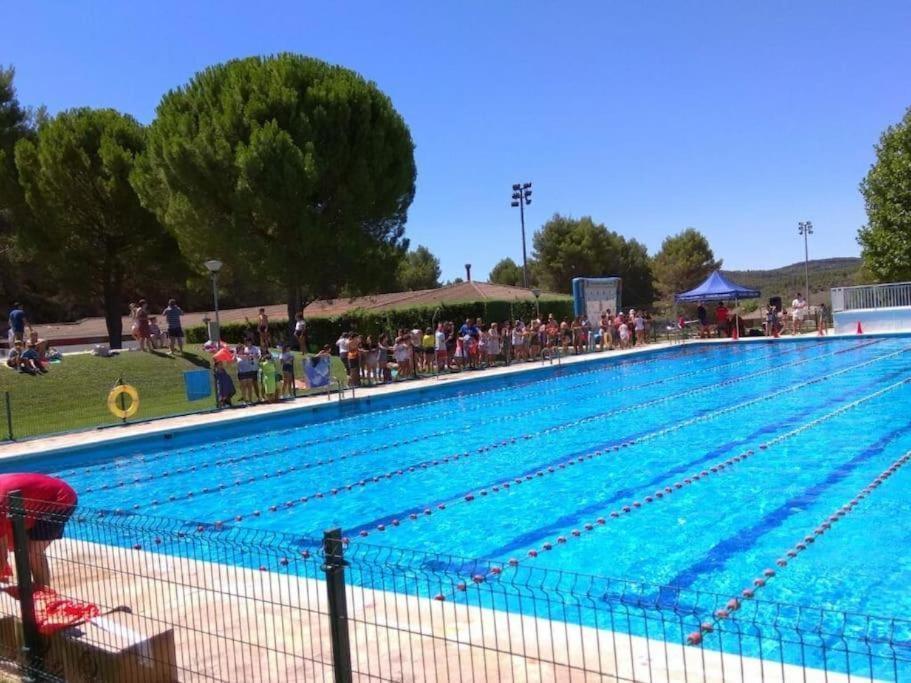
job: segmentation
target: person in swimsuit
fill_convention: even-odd
[[[78,499],[74,489],[61,479],[37,473],[16,473],[0,475],[0,561],[0,577],[10,577],[11,569],[8,555],[13,542],[9,495],[15,491],[21,492],[25,509],[25,526],[28,537],[29,564],[35,583],[41,586],[50,586],[51,576],[46,554],[47,549],[52,542],[63,537],[65,527],[76,506]]]
[[[348,353],[349,385],[355,387],[360,386],[361,382],[361,378],[360,369],[361,365],[360,360],[360,354],[361,338],[359,334],[354,333],[349,338]]]
[[[151,332],[151,325],[149,317],[147,303],[142,298],[139,302],[136,314],[140,348],[141,351],[152,351]]]
[[[302,312],[296,315],[294,334],[298,341],[299,349],[302,353],[308,353],[308,342],[307,325]]]
[[[258,330],[260,346],[263,349],[268,349],[270,345],[269,320],[264,308],[260,308],[258,318]]]
[[[131,335],[138,344],[140,341],[138,319],[138,307],[136,303],[131,302],[129,305],[129,310],[130,326]]]

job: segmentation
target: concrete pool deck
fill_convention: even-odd
[[[531,616],[359,587],[347,584],[348,624],[354,680],[425,681],[624,681],[729,683],[750,681],[819,683],[845,683],[873,679],[818,670],[703,648],[687,646]],[[173,628],[179,681],[333,681],[326,584],[320,580],[80,541],[67,539],[53,545],[49,556],[59,593],[107,608],[130,605],[144,632]]]
[[[188,430],[198,427],[229,423],[252,422],[264,416],[284,414],[324,406],[328,403],[325,393],[275,404],[260,404],[244,407],[129,423],[26,440],[0,443],[0,460],[48,454],[93,444],[99,445],[142,437]],[[347,402],[430,389],[446,384],[471,382],[498,377],[502,377],[551,366],[550,361],[533,361],[474,372],[461,372],[371,387],[358,388],[353,399],[348,392],[342,400]],[[579,356],[569,355],[553,361],[553,365],[574,365],[652,353],[666,349],[697,345],[731,344],[732,340],[715,338],[655,343],[633,349],[586,353]],[[856,338],[856,335],[831,335],[819,338],[814,332],[801,335],[784,337],[774,340],[764,337],[743,338],[735,343],[787,343],[796,339],[818,339]],[[338,402],[338,394],[333,394],[330,401]]]

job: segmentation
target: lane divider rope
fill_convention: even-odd
[[[837,508],[784,554],[776,560],[779,570],[768,568],[764,569],[761,576],[754,579],[751,586],[743,589],[739,597],[732,597],[723,608],[716,610],[712,615],[713,620],[703,622],[698,630],[689,634],[686,639],[688,645],[698,645],[702,643],[704,634],[712,633],[722,621],[733,617],[734,613],[742,607],[741,600],[750,600],[755,598],[757,593],[779,574],[779,572],[811,547],[813,543],[854,510],[858,505],[911,460],[911,450],[895,461],[885,470],[878,475],[862,489],[848,502]]]

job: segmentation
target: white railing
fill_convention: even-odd
[[[911,282],[904,282],[900,283],[893,283],[848,287],[831,288],[831,302],[833,312],[863,309],[873,309],[903,307],[911,307]]]

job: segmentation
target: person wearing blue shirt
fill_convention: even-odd
[[[13,304],[9,314],[9,324],[14,336],[14,341],[24,341],[25,330],[28,323],[25,313],[20,304],[17,302]]]
[[[177,343],[180,353],[183,354],[184,337],[184,333],[182,329],[181,320],[183,312],[177,304],[176,300],[172,298],[168,302],[168,307],[164,309],[163,315],[166,319],[168,331],[168,336],[170,352],[173,355],[175,351],[175,342]]]

